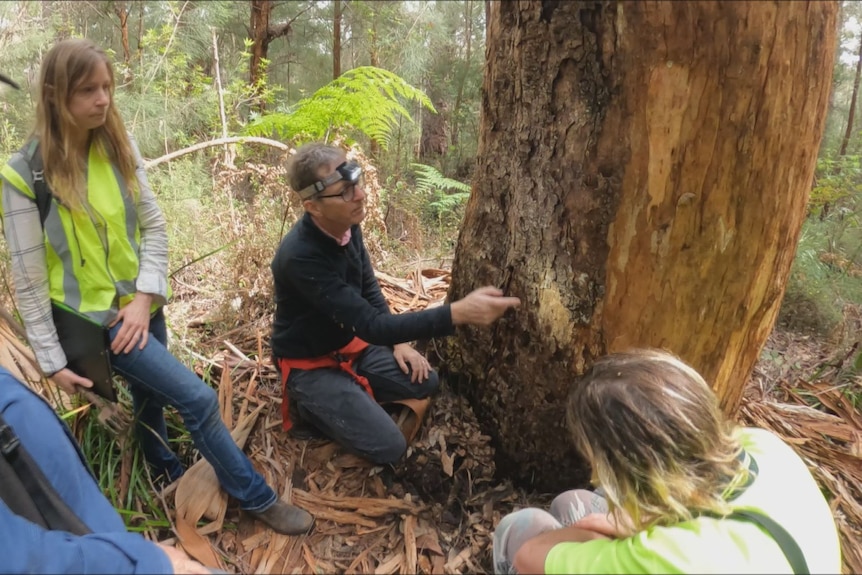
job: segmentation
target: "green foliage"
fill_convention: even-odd
[[[412,186],[402,180],[395,178],[388,179],[381,195],[382,200],[399,220],[403,217],[399,214],[410,214],[404,219],[413,220],[414,229],[412,233],[425,236],[421,229],[432,228],[435,232],[426,235],[437,245],[429,251],[436,252],[440,251],[451,253],[465,204],[470,194],[470,186],[462,182],[445,176],[436,167],[415,163],[411,167],[416,178]],[[399,232],[395,235],[404,234],[403,223]]]
[[[97,421],[94,413],[79,414],[75,410],[60,414],[65,420],[76,419],[72,424],[83,453],[103,491],[122,517],[130,531],[145,532],[162,539],[165,530],[170,528],[170,520],[161,502],[156,496],[149,470],[141,450],[136,448],[130,429],[126,437],[120,437]],[[180,443],[190,446],[189,434],[182,429],[180,419],[174,412],[168,415],[169,434],[178,437]],[[131,394],[123,384],[117,386],[119,404],[131,413]]]
[[[429,110],[434,111],[432,104],[423,92],[411,86],[394,73],[376,67],[366,66],[348,71],[314,93],[311,97],[301,100],[291,113],[277,113],[264,115],[250,123],[245,130],[248,135],[267,136],[275,134],[283,138],[298,141],[327,140],[336,135],[348,137],[356,133],[364,135],[386,148],[393,130],[401,119],[412,121],[401,100],[418,102]]]
[[[839,332],[844,322],[847,307],[862,304],[862,269],[859,265],[862,240],[862,231],[855,217],[835,215],[825,219],[811,218],[805,222],[787,286],[779,321],[783,326],[802,331],[828,336]]]
[[[416,175],[416,189],[420,192],[430,192],[435,193],[453,189],[461,193],[453,195],[463,196],[462,200],[465,201],[471,189],[469,185],[454,179],[446,177],[436,167],[418,163],[414,163],[410,165],[414,168]]]
[[[426,194],[431,197],[428,206],[439,220],[447,214],[451,214],[464,205],[469,197],[471,188],[468,184],[446,177],[434,167],[413,162],[412,166],[416,174],[416,193]],[[449,190],[456,190],[451,194]]]
[[[819,215],[825,206],[830,206],[856,195],[862,190],[862,156],[856,155],[846,155],[835,158],[823,157],[818,159],[813,187],[810,194],[809,209],[812,214]]]

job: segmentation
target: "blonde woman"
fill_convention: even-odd
[[[114,74],[106,53],[87,39],[70,39],[55,44],[42,61],[34,134],[21,151],[13,155],[1,172],[3,227],[9,247],[17,299],[28,337],[42,369],[68,393],[94,384],[70,370],[52,318],[52,302],[109,328],[112,368],[129,383],[138,422],[137,428],[143,452],[155,474],[170,482],[183,474],[183,466],[169,447],[162,408],[172,404],[180,413],[198,450],[211,463],[224,490],[239,501],[242,508],[280,533],[304,533],[313,524],[309,513],[281,501],[236,444],[220,418],[216,393],[166,349],[166,327],[162,308],[168,297],[166,223],[147,181],[141,157],[125,129],[113,100]],[[42,179],[49,187],[52,199],[43,222],[35,195]]]
[[[548,573],[839,573],[841,568],[839,540],[831,511],[805,464],[785,442],[767,430],[737,427],[724,417],[710,388],[695,370],[670,354],[649,349],[610,355],[598,361],[588,375],[570,393],[567,416],[575,446],[592,465],[594,481],[604,496],[583,489],[564,493],[553,502],[550,513],[537,509],[524,509],[504,517],[494,533],[494,563],[497,572]]]

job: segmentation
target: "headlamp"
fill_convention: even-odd
[[[310,185],[299,192],[300,197],[304,200],[309,199],[325,190],[328,186],[339,181],[346,181],[352,184],[356,184],[360,179],[362,172],[361,166],[356,162],[351,161],[340,164],[331,175]]]

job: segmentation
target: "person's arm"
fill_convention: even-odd
[[[571,526],[545,532],[525,542],[517,552],[514,558],[513,566],[518,573],[545,573],[545,565],[547,557],[553,547],[561,543],[580,543],[596,539],[607,539],[609,538],[597,532],[577,527]]]
[[[148,182],[143,161],[134,138],[130,136],[130,141],[136,161],[136,173],[139,187],[137,207],[141,236],[139,252],[139,273],[136,282],[136,291],[152,295],[154,303],[167,304],[168,286],[167,270],[168,266],[168,241],[166,221]]]
[[[343,280],[327,260],[312,255],[291,258],[284,267],[291,271],[285,278],[307,297],[314,308],[326,315],[334,322],[369,343],[377,345],[388,345],[439,336],[450,335],[453,331],[452,315],[448,305],[426,310],[397,314],[384,313],[365,299],[360,291]]]
[[[115,532],[74,536],[66,532],[45,530],[15,514],[0,500],[0,555],[3,559],[0,571],[13,574],[52,573],[77,573],[81,574],[108,573],[123,574],[146,573],[170,574],[174,572],[171,562],[166,554],[155,544],[148,541],[139,534],[124,532]]]
[[[52,374],[66,367],[67,360],[59,341],[52,317],[45,247],[41,221],[36,203],[6,181],[2,181],[3,227],[11,261],[12,280],[15,287],[18,310],[23,320],[30,345],[42,370],[47,374]]]

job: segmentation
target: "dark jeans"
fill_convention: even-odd
[[[213,467],[222,488],[239,501],[242,508],[251,511],[263,510],[275,503],[277,496],[232,438],[221,418],[216,392],[169,352],[166,347],[167,335],[164,315],[161,310],[150,320],[150,338],[142,351],[137,346],[127,354],[110,354],[114,370],[128,381],[137,417],[136,430],[146,459],[157,474],[165,474],[171,481],[183,474],[183,466],[169,447],[163,409],[167,405],[175,407],[183,419],[197,449]],[[112,341],[121,326],[121,322],[109,330]]]
[[[290,402],[302,420],[311,424],[322,433],[350,451],[378,464],[394,463],[405,453],[407,445],[403,434],[388,413],[377,403],[410,398],[422,399],[429,396],[439,388],[438,375],[432,371],[426,381],[412,384],[409,374],[405,374],[397,364],[391,348],[371,345],[357,359],[353,367],[358,374],[367,378],[374,393],[374,400],[348,373],[336,368],[323,368],[311,370],[291,369],[287,384]]]

